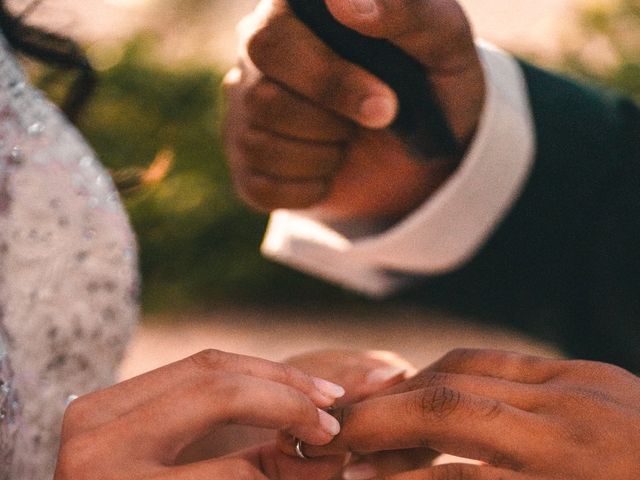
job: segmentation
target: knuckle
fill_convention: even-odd
[[[255,29],[248,37],[246,41],[246,47],[247,53],[252,62],[259,68],[261,64],[268,61],[271,51],[272,53],[277,46],[278,36],[273,35],[272,29],[266,24]]]
[[[86,397],[80,397],[69,404],[64,413],[62,425],[62,432],[63,438],[68,438],[73,436],[89,423],[93,416],[93,411],[96,407],[89,397],[85,396]]]
[[[304,374],[296,368],[290,365],[283,363],[275,363],[275,365],[278,370],[278,375],[282,384],[283,383],[292,386],[303,385],[306,387],[311,387],[311,380]]]
[[[269,211],[278,208],[307,208],[321,201],[326,195],[329,189],[328,182],[322,181],[313,181],[294,183],[288,183],[256,174],[251,174],[247,180],[245,190],[248,196],[248,200],[258,208]]]
[[[587,424],[583,423],[572,423],[564,427],[565,436],[571,444],[581,447],[592,445],[596,442],[597,439],[594,428]]]
[[[213,349],[206,349],[190,356],[188,359],[197,369],[206,371],[217,370],[229,363],[231,359],[230,355],[219,350]]]
[[[248,88],[244,99],[246,107],[255,115],[270,115],[278,104],[283,94],[281,88],[274,83],[263,77],[254,84]]]
[[[443,386],[441,387],[423,389],[417,397],[417,403],[416,407],[419,413],[423,418],[441,420],[445,419],[458,410],[462,399],[461,393],[455,390]]]
[[[249,128],[238,138],[238,146],[245,156],[245,161],[251,164],[258,162],[262,160],[269,141],[269,135],[254,128]]]
[[[505,404],[497,400],[493,399],[488,399],[484,409],[482,411],[481,416],[485,419],[489,421],[494,420],[502,415],[505,411]]]
[[[335,110],[343,110],[350,107],[344,104],[343,100],[348,100],[350,96],[360,93],[356,86],[358,82],[354,70],[346,64],[331,62],[325,62],[317,73],[320,81],[314,82],[317,87],[317,98],[318,102]]]
[[[279,207],[284,204],[284,200],[281,196],[279,190],[276,180],[261,175],[251,174],[246,179],[243,191],[245,200],[259,210],[269,211]]]
[[[547,359],[540,357],[532,355],[523,355],[518,357],[518,359],[520,370],[527,371],[534,371],[538,370],[542,367],[550,366],[551,362]]]
[[[424,388],[437,388],[442,387],[448,385],[450,379],[450,375],[445,373],[437,372],[428,372],[425,376],[422,382]]]
[[[439,363],[442,366],[446,368],[451,368],[460,365],[464,365],[472,363],[478,358],[480,354],[480,350],[475,349],[463,348],[457,348],[449,352],[443,357]]]

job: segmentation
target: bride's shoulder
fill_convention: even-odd
[[[29,83],[18,63],[0,34],[0,313],[0,321],[6,333],[7,352],[16,375],[15,389],[21,401],[23,419],[18,433],[20,448],[14,468],[24,473],[20,478],[51,478],[48,471],[55,457],[59,423],[69,394],[81,394],[110,384],[137,317],[137,259],[135,239],[111,178],[82,136],[57,108]]]

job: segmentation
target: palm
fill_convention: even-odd
[[[358,218],[394,220],[402,217],[419,205],[432,193],[453,168],[451,161],[439,160],[425,161],[408,153],[401,141],[390,131],[374,131],[361,129],[347,149],[345,161],[334,180],[331,191],[324,201],[314,209],[321,217],[336,221]]]

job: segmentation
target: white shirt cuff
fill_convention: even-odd
[[[444,185],[421,206],[400,222],[380,233],[363,237],[351,238],[299,211],[277,210],[272,214],[262,247],[263,254],[270,258],[335,283],[375,296],[384,296],[400,288],[406,280],[388,271],[416,275],[430,275],[446,273],[460,267],[474,256],[509,210],[521,192],[533,164],[535,149],[535,135],[532,115],[523,73],[516,61],[504,52],[484,43],[478,46],[487,81],[487,94],[484,108],[475,138],[461,164]]]

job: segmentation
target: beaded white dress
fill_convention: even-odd
[[[55,107],[27,82],[0,31],[0,480],[47,480],[52,478],[62,414],[70,394],[82,394],[111,384],[137,317],[137,255],[134,236],[111,180],[81,136]]]

